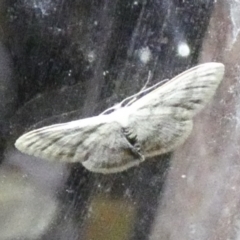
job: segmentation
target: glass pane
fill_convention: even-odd
[[[193,1],[185,0],[118,1],[114,0],[85,1],[34,0],[0,1],[0,37],[0,149],[1,157],[0,180],[0,226],[1,240],[50,240],[125,240],[234,239],[239,239],[239,175],[238,127],[239,25],[238,14],[240,2],[233,0],[227,2],[208,0]],[[207,62],[223,62],[226,69],[225,76],[213,99],[193,119],[194,125],[192,133],[181,146],[172,147],[157,145],[168,150],[147,159],[137,166],[125,167],[123,156],[131,156],[134,161],[142,162],[142,151],[155,136],[152,132],[144,143],[132,129],[142,130],[137,117],[127,107],[141,102],[152,90],[147,88],[162,81],[159,90],[170,79],[193,66]],[[46,132],[39,136],[41,144],[29,154],[22,153],[14,147],[15,141],[25,132],[47,126],[86,118],[90,119],[72,124],[65,133],[66,125],[60,126],[61,131],[50,139]],[[178,96],[167,90],[163,99],[168,99],[175,108],[174,123],[165,119],[155,130],[166,129],[173,132],[180,121],[177,114],[194,111],[187,105],[179,110],[179,104],[172,104]],[[124,164],[124,171],[117,167],[117,173],[104,174],[86,169],[84,163],[90,156],[95,156],[93,165],[108,167],[115,162]],[[144,123],[146,136],[155,119],[155,109]],[[167,103],[159,101],[159,119],[166,115]],[[84,134],[79,135],[77,124],[84,127]],[[62,139],[73,129],[64,146]],[[115,105],[129,96],[133,96],[121,105]],[[26,148],[31,148],[32,142],[24,142]],[[74,142],[74,154],[68,146]],[[142,111],[139,118],[144,119],[146,111]],[[40,150],[47,154],[36,157]],[[103,111],[113,106],[115,107],[99,116]],[[119,150],[122,142],[129,144]],[[192,82],[197,82],[201,78],[197,76]],[[191,106],[199,104],[195,99]],[[132,124],[127,116],[133,116]],[[77,150],[80,157],[74,159]],[[104,162],[105,157],[112,161]],[[129,166],[137,164],[130,161]]]

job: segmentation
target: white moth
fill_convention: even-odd
[[[124,106],[125,100],[120,104],[118,108],[111,108],[112,112],[106,111],[98,116],[60,124],[53,125],[31,131],[21,136],[15,143],[16,148],[24,153],[53,161],[74,162],[79,162],[90,171],[102,173],[112,173],[122,171],[139,164],[147,158],[166,153],[175,149],[184,142],[191,132],[193,123],[192,119],[212,98],[224,75],[224,64],[211,62],[196,66],[184,72],[161,86],[158,84],[144,91],[148,93],[141,97],[143,91],[128,98],[128,103]]]

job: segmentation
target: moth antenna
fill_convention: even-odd
[[[147,90],[147,86],[152,78],[153,75],[151,70],[149,70],[148,73],[148,77],[146,82],[142,88],[139,92],[139,93],[145,90],[146,88]]]
[[[163,80],[160,82],[159,82],[152,86],[147,88],[146,87],[148,83],[146,83],[142,89],[136,94],[135,94],[128,98],[130,98],[134,98],[131,101],[126,104],[126,106],[129,106],[134,102],[139,99],[141,94],[145,94],[145,95],[151,91],[152,91],[158,87],[162,85],[168,81],[169,81],[169,79],[165,79]],[[122,101],[128,100],[129,99],[127,98]]]
[[[146,94],[153,90],[162,85],[168,81],[169,81],[169,79],[165,79],[158,83],[157,83],[154,85],[147,88],[147,86],[152,78],[152,76],[153,76],[151,71],[148,72],[148,77],[147,81],[141,90],[137,93],[130,96],[126,98],[122,101],[111,107],[107,109],[100,114],[98,115],[103,115],[112,113],[112,112],[117,110],[122,107],[127,106],[129,106],[137,100],[138,100],[141,94]]]

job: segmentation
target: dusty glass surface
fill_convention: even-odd
[[[233,239],[240,239],[239,222],[240,187],[239,160],[239,54],[240,4],[238,0],[222,1],[205,0],[195,1],[190,0],[112,1],[16,0],[2,1],[0,5],[0,149],[1,158],[0,179],[0,240],[50,240],[143,240],[216,239],[220,240]],[[150,159],[139,166],[120,173],[105,175],[90,172],[83,168],[80,163],[68,164],[52,162],[20,153],[14,147],[15,140],[23,133],[37,127],[93,116],[141,89],[151,72],[151,85],[165,79],[169,78],[197,64],[216,60],[226,65],[226,75],[213,101],[195,119],[193,132],[185,144],[175,152]]]

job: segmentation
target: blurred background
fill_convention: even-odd
[[[174,240],[212,240],[240,240],[240,179],[239,136],[240,98],[239,94],[240,54],[240,0],[201,0],[197,1],[185,0],[70,0],[0,0],[0,212],[0,240]],[[149,70],[152,74],[151,85],[175,75],[199,63],[214,61],[225,63],[226,68],[225,77],[214,99],[194,120],[194,128],[191,136],[181,148],[174,152],[148,160],[139,166],[117,174],[106,175],[91,173],[78,164],[53,163],[40,159],[22,154],[14,148],[14,142],[23,133],[37,127],[93,116],[140,90],[147,81]]]

